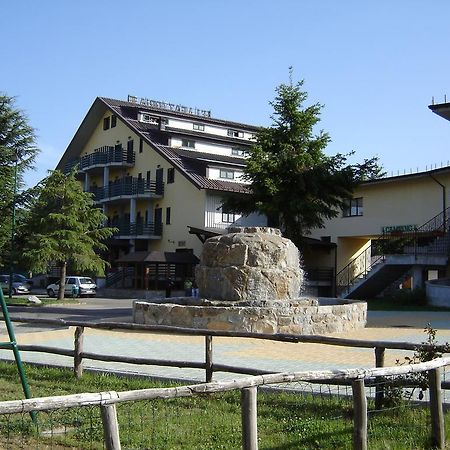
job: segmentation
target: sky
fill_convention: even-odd
[[[450,101],[450,26],[450,2],[446,0],[423,1],[413,0],[257,0],[139,0],[134,2],[94,0],[2,0],[0,4],[1,25],[0,30],[0,92],[16,97],[16,106],[25,112],[31,126],[36,129],[38,147],[42,149],[33,171],[26,175],[30,187],[46,176],[48,170],[54,169],[96,96],[125,99],[130,95],[212,110],[212,117],[270,127],[272,110],[270,103],[275,97],[277,85],[289,82],[289,66],[293,68],[293,82],[304,80],[303,89],[309,93],[305,106],[316,103],[323,105],[319,127],[330,134],[332,141],[326,149],[327,154],[355,152],[349,163],[377,156],[389,176],[450,164],[450,123],[428,110],[432,100],[443,104],[448,93]]]

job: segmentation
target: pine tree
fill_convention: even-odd
[[[24,112],[15,107],[15,98],[0,93],[0,265],[11,262],[10,249],[12,217],[13,208],[20,208],[26,195],[22,193],[18,195],[20,188],[23,184],[23,175],[25,170],[31,167],[39,151],[35,144],[36,138],[34,129],[28,124],[28,120]]]
[[[328,133],[321,131],[314,135],[314,129],[320,120],[321,104],[302,107],[307,98],[307,93],[302,91],[303,81],[293,84],[291,79],[290,84],[282,84],[276,88],[277,95],[274,101],[270,103],[273,107],[272,126],[260,129],[256,136],[255,143],[249,151],[243,178],[249,182],[251,194],[246,196],[230,196],[226,198],[223,205],[229,209],[245,214],[256,212],[265,214],[269,220],[269,225],[281,227],[284,235],[300,246],[303,236],[309,233],[311,229],[323,227],[324,220],[337,216],[347,200],[351,198],[353,190],[362,180],[381,176],[377,158],[365,160],[362,164],[347,165],[347,155],[327,156],[324,151],[330,141]]]
[[[45,179],[41,183],[38,196],[32,204],[23,231],[26,238],[24,256],[29,262],[31,269],[40,272],[46,272],[49,263],[56,263],[60,269],[60,286],[57,299],[63,299],[67,266],[69,262],[75,270],[92,272],[98,275],[103,275],[106,263],[98,253],[106,249],[105,240],[113,234],[114,229],[103,226],[107,218],[101,210],[95,207],[91,194],[83,191],[81,185],[76,179],[74,173],[66,175],[56,169]]]

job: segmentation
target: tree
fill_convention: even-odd
[[[300,246],[302,237],[312,229],[324,226],[324,220],[337,216],[339,211],[352,196],[352,192],[361,181],[378,177],[381,173],[377,158],[366,159],[362,164],[347,165],[348,155],[337,154],[333,156],[327,156],[324,151],[330,141],[329,135],[323,131],[314,134],[314,128],[320,120],[320,112],[323,106],[319,104],[303,107],[308,95],[302,90],[303,80],[293,86],[292,79],[289,84],[282,84],[276,88],[277,95],[274,101],[270,103],[274,109],[272,126],[260,129],[256,135],[255,144],[250,148],[244,171],[244,179],[250,183],[250,195],[245,196],[229,195],[222,205],[231,210],[245,214],[256,212],[265,214],[269,220],[269,225],[281,227],[284,235]]]
[[[17,195],[17,191],[23,184],[23,175],[26,169],[30,169],[39,151],[36,145],[36,138],[34,129],[28,124],[28,120],[25,114],[15,107],[15,98],[0,93],[0,266],[11,260],[10,250],[13,209],[20,207],[27,196],[25,192]]]
[[[60,285],[58,295],[58,300],[64,298],[64,289],[68,262],[76,270],[92,272],[103,276],[106,264],[98,252],[107,249],[104,241],[114,233],[114,228],[103,227],[106,217],[101,210],[95,207],[91,194],[83,191],[80,183],[76,180],[74,171],[67,176],[56,169],[40,183],[38,196],[32,204],[25,224],[23,232],[26,237],[24,255],[29,262],[31,268],[39,272],[46,272],[49,263],[56,263],[60,269]]]

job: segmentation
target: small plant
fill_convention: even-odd
[[[414,391],[419,388],[418,399],[422,400],[425,392],[429,387],[428,377],[426,372],[419,372],[395,377],[387,383],[384,389],[384,394],[383,405],[387,407],[399,406],[405,399],[409,400],[413,399]],[[450,344],[447,342],[443,344],[438,344],[436,336],[438,331],[433,329],[429,322],[423,331],[427,334],[427,339],[417,347],[412,357],[405,357],[403,361],[396,359],[396,365],[413,364],[430,361],[434,359],[442,357],[443,353],[450,353]],[[413,386],[412,390],[405,393],[402,388],[402,385]]]

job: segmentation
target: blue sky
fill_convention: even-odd
[[[211,110],[214,117],[258,125],[270,125],[271,108],[269,102],[274,99],[276,85],[289,80],[289,65],[294,67],[294,80],[305,79],[304,89],[309,93],[307,104],[319,102],[324,105],[320,127],[331,134],[332,142],[327,149],[328,154],[356,152],[352,162],[377,155],[389,174],[446,165],[449,160],[450,124],[427,109],[434,95],[436,103],[443,102],[445,93],[449,95],[450,38],[450,5],[449,1],[385,0],[370,1],[350,0],[246,0],[179,0],[126,2],[117,0],[79,0],[75,2],[60,0],[16,0],[2,2],[0,91],[17,97],[17,105],[27,113],[31,125],[37,129],[38,144],[42,151],[38,159],[35,172],[29,174],[28,184],[33,185],[54,168],[96,96],[126,99],[128,94]]]

